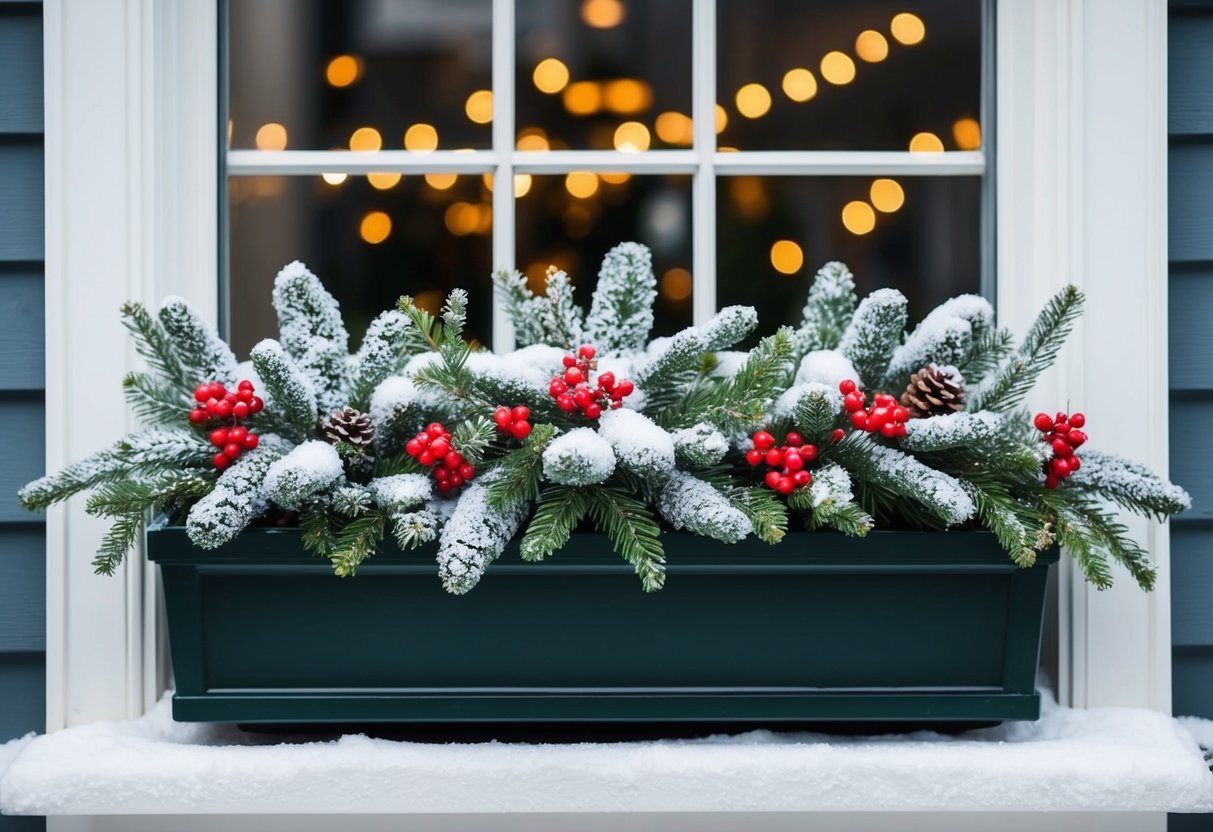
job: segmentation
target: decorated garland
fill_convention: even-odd
[[[606,256],[588,314],[575,304],[569,275],[550,269],[544,295],[533,294],[517,272],[494,275],[497,294],[512,319],[519,349],[503,356],[476,349],[463,339],[467,293],[454,290],[436,317],[406,298],[374,320],[354,355],[336,301],[307,269],[295,262],[278,274],[273,294],[280,339],[259,342],[242,364],[187,302],[169,298],[155,314],[134,303],[122,315],[148,368],[125,378],[126,398],[148,427],[21,490],[23,504],[37,509],[90,490],[87,510],[113,521],[93,565],[110,574],[138,539],[149,511],[183,522],[194,545],[211,550],[229,542],[251,523],[298,523],[305,547],[332,562],[337,575],[352,575],[390,533],[405,550],[436,541],[439,576],[452,593],[468,592],[512,539],[519,538],[522,558],[535,562],[557,553],[582,526],[604,532],[651,591],[666,580],[662,535],[677,529],[733,544],[751,535],[773,545],[783,538],[790,522],[862,536],[877,524],[903,528],[983,527],[992,531],[1016,564],[1030,566],[1039,551],[1059,541],[1099,588],[1112,584],[1111,561],[1119,562],[1148,590],[1156,569],[1107,504],[1161,520],[1190,506],[1188,494],[1137,464],[1087,448],[1083,413],[1028,414],[1018,407],[1041,372],[1051,364],[1082,308],[1082,293],[1068,286],[1048,303],[1020,345],[995,323],[992,306],[979,296],[956,297],[935,309],[907,335],[906,298],[889,288],[858,300],[846,266],[828,263],[814,279],[799,328],[782,328],[747,351],[731,351],[758,326],[753,308],[729,306],[703,325],[649,341],[656,285],[647,248],[623,243]]]

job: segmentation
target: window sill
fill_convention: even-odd
[[[852,737],[761,732],[696,740],[608,744],[534,745],[496,743],[439,745],[397,742],[351,735],[332,742],[277,744],[272,736],[246,734],[231,726],[173,723],[167,697],[146,717],[126,722],[100,722],[0,746],[0,809],[13,814],[77,815],[554,813],[651,812],[907,812],[1207,811],[1213,808],[1213,778],[1192,735],[1175,721],[1152,711],[1125,708],[1073,710],[1047,703],[1040,722],[1005,725],[952,737],[923,732],[904,736]]]

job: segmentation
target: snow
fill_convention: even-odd
[[[837,389],[840,382],[847,379],[859,382],[859,375],[851,361],[838,350],[818,350],[806,354],[801,363],[795,378],[795,384],[821,383],[833,389]]]
[[[938,513],[951,526],[961,523],[973,516],[977,509],[972,498],[957,479],[927,466],[909,455],[883,445],[871,444],[869,451],[871,461],[884,480],[899,483],[898,493],[916,495],[918,499]]]
[[[919,419],[910,419],[906,424],[906,435],[900,443],[902,449],[916,452],[935,451],[980,443],[994,436],[1001,427],[1003,418],[1000,414],[987,411],[969,412],[961,411]]]
[[[848,471],[837,464],[829,463],[813,472],[814,479],[810,486],[810,494],[812,498],[812,503],[815,508],[829,502],[837,505],[841,505],[853,502],[852,482]]]
[[[1077,454],[1081,460],[1081,468],[1072,474],[1070,481],[1074,485],[1099,492],[1119,501],[1128,500],[1164,507],[1172,514],[1191,508],[1191,497],[1184,489],[1161,478],[1144,466],[1118,456],[1082,447]]]
[[[753,307],[734,305],[723,309],[699,328],[705,347],[709,351],[716,351],[732,346],[745,338],[757,327],[758,321],[757,311]]]
[[[657,507],[663,517],[677,530],[685,529],[697,534],[732,543],[738,542],[753,532],[753,525],[746,515],[731,504],[729,500],[710,484],[684,472],[676,472],[658,494]]]
[[[599,433],[614,449],[619,463],[630,472],[656,483],[666,480],[675,467],[674,442],[670,434],[642,414],[628,408],[606,411],[599,419]]]
[[[265,476],[264,488],[267,495],[274,503],[285,509],[298,510],[306,499],[332,486],[344,477],[344,465],[334,446],[325,441],[311,440],[299,445],[269,466]]]
[[[690,427],[674,431],[671,435],[675,445],[675,455],[679,463],[696,467],[706,467],[720,462],[728,451],[728,441],[721,432],[709,424],[701,422]]]
[[[401,474],[376,478],[370,481],[368,488],[378,505],[392,512],[401,512],[418,507],[427,502],[432,495],[431,478],[421,474]]]
[[[278,315],[280,342],[291,358],[299,359],[306,354],[314,339],[318,338],[330,340],[337,344],[344,354],[348,349],[348,335],[342,321],[340,309],[335,299],[324,287],[319,279],[301,261],[294,261],[281,269],[275,279],[271,300]]]
[[[268,497],[264,481],[270,466],[291,449],[290,443],[275,434],[261,435],[259,447],[244,454],[221,474],[211,492],[194,504],[189,513],[186,525],[188,536],[194,545],[206,549],[216,548],[231,540],[268,507]]]
[[[574,486],[590,485],[604,482],[615,471],[616,459],[612,446],[591,428],[581,427],[572,430],[554,439],[543,452],[543,474],[545,479],[558,484]]]
[[[879,736],[848,736],[760,731],[685,740],[559,744],[478,743],[422,744],[349,735],[329,740],[247,734],[232,726],[174,723],[167,696],[144,717],[129,721],[92,723],[24,741],[14,762],[0,776],[0,809],[17,814],[221,814],[293,812],[449,813],[673,811],[1205,811],[1213,809],[1213,779],[1191,734],[1213,730],[1189,719],[1179,723],[1157,712],[1127,708],[1068,709],[1046,701],[1041,719],[948,736],[927,732]]]
[[[644,348],[654,321],[652,306],[656,297],[656,278],[653,272],[651,254],[647,247],[633,242],[618,244],[605,255],[600,269],[589,312],[585,320],[585,335],[604,354],[635,352]]]
[[[834,415],[841,413],[843,406],[843,396],[838,390],[837,383],[831,384],[824,384],[820,382],[796,383],[779,396],[772,405],[768,414],[769,419],[790,419],[794,417],[797,406],[806,395],[815,394],[823,397]]]
[[[716,362],[711,371],[711,376],[725,379],[733,377],[747,360],[749,355],[748,351],[732,350],[724,350],[713,353]]]
[[[377,433],[387,430],[396,418],[415,402],[418,396],[417,387],[411,379],[403,376],[391,376],[380,383],[374,390],[370,399],[369,415]]]
[[[488,565],[498,558],[511,538],[516,534],[529,505],[523,502],[513,503],[503,507],[489,506],[487,489],[492,473],[466,488],[442,530],[437,557],[439,572],[444,588],[454,594],[463,594],[471,590],[479,581]]]

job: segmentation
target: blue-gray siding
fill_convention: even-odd
[[[11,443],[4,463],[0,465],[0,741],[45,728],[45,530],[40,518],[20,510],[13,492],[18,486],[43,471],[44,381],[44,258],[42,8],[38,2],[0,2],[0,430],[23,439]],[[24,832],[45,828],[41,818],[0,818],[0,832]]]
[[[1171,476],[1193,494],[1193,508],[1172,522],[1172,570],[1173,706],[1175,713],[1213,717],[1213,434],[1207,428],[1207,415],[1213,407],[1213,2],[1172,4],[1169,29],[1169,207],[1170,305],[1169,328]],[[1207,816],[1171,816],[1171,832],[1210,828]]]

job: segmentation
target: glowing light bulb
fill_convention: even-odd
[[[590,27],[603,29],[612,28],[620,24],[626,15],[626,11],[620,0],[584,0],[581,9],[581,16],[584,23]]]
[[[789,275],[794,274],[802,268],[804,261],[804,256],[801,247],[793,241],[784,239],[775,242],[770,249],[770,260],[773,267],[782,274]]]
[[[378,190],[387,190],[393,188],[403,179],[403,175],[397,172],[377,172],[366,174],[367,182],[374,188]]]
[[[347,180],[349,174],[336,172],[332,172],[330,173],[322,173],[321,177],[323,181],[332,186],[339,186]]]
[[[736,106],[740,114],[746,118],[755,119],[762,117],[769,111],[772,103],[770,94],[766,87],[757,83],[751,83],[745,85],[738,90],[735,97]]]
[[[392,224],[390,217],[382,211],[372,211],[365,215],[360,224],[360,236],[366,242],[373,245],[377,245],[387,239],[391,232]]]
[[[326,67],[326,80],[332,86],[338,88],[348,87],[360,79],[362,68],[361,62],[357,57],[350,55],[339,55],[330,60]]]
[[[458,179],[458,174],[438,173],[430,173],[423,176],[427,185],[436,190],[445,190],[449,189],[455,185]]]
[[[470,94],[465,103],[465,113],[472,122],[479,124],[486,124],[492,122],[493,112],[493,93],[488,90],[477,90]]]
[[[564,107],[571,115],[589,115],[599,110],[602,105],[602,90],[596,82],[588,81],[579,81],[571,84],[564,89],[562,99]]]
[[[845,228],[852,233],[860,236],[871,232],[875,226],[875,213],[871,205],[863,201],[851,201],[842,210],[842,221]]]
[[[853,60],[847,55],[839,51],[830,51],[821,59],[820,70],[824,79],[833,85],[845,85],[854,80],[856,73],[856,67]]]
[[[945,151],[942,141],[934,134],[930,132],[921,132],[914,135],[911,140],[909,146],[910,152],[919,153],[937,153]]]
[[[660,280],[660,295],[672,301],[684,301],[692,295],[693,281],[691,273],[685,268],[676,267],[668,270],[663,274]]]
[[[360,127],[354,131],[349,140],[349,146],[352,151],[378,151],[382,146],[382,138],[378,130],[372,127]]]
[[[887,178],[880,178],[872,182],[869,193],[872,205],[879,211],[883,213],[891,213],[900,209],[905,202],[905,195],[902,186],[895,180]]]
[[[547,94],[555,94],[563,90],[569,84],[570,74],[568,68],[563,62],[555,58],[547,58],[540,61],[536,66],[532,75],[533,82],[540,91]]]
[[[727,127],[728,121],[728,115],[726,109],[718,102],[715,106],[715,131],[718,135],[724,132]]]
[[[288,139],[287,129],[281,124],[272,122],[261,126],[256,133],[255,142],[257,149],[265,151],[278,151],[283,150],[287,147]]]
[[[952,127],[953,137],[959,149],[964,150],[980,150],[982,138],[980,123],[975,119],[966,117],[957,120]]]
[[[651,142],[651,138],[648,128],[640,122],[631,121],[620,124],[617,128],[614,135],[614,147],[621,152],[640,152],[648,150]]]
[[[438,132],[432,125],[425,123],[419,123],[410,126],[404,136],[404,145],[407,150],[415,152],[430,152],[438,147]]]
[[[668,144],[681,145],[691,145],[693,140],[693,123],[691,118],[679,112],[673,111],[669,111],[659,114],[655,122],[655,129],[659,138]]]
[[[815,77],[811,71],[806,68],[793,68],[784,75],[782,82],[782,89],[785,95],[793,101],[800,103],[807,102],[816,96],[818,89],[818,85]]]
[[[899,13],[892,18],[891,25],[891,33],[898,42],[904,45],[915,45],[922,42],[925,37],[925,23],[917,16],[911,13]]]
[[[872,30],[865,30],[856,37],[855,50],[857,56],[864,61],[871,63],[881,62],[888,56],[889,46],[887,39],[879,32]]]
[[[598,177],[593,172],[575,171],[566,175],[565,186],[569,194],[577,198],[587,199],[592,196],[598,191],[599,185]]]

